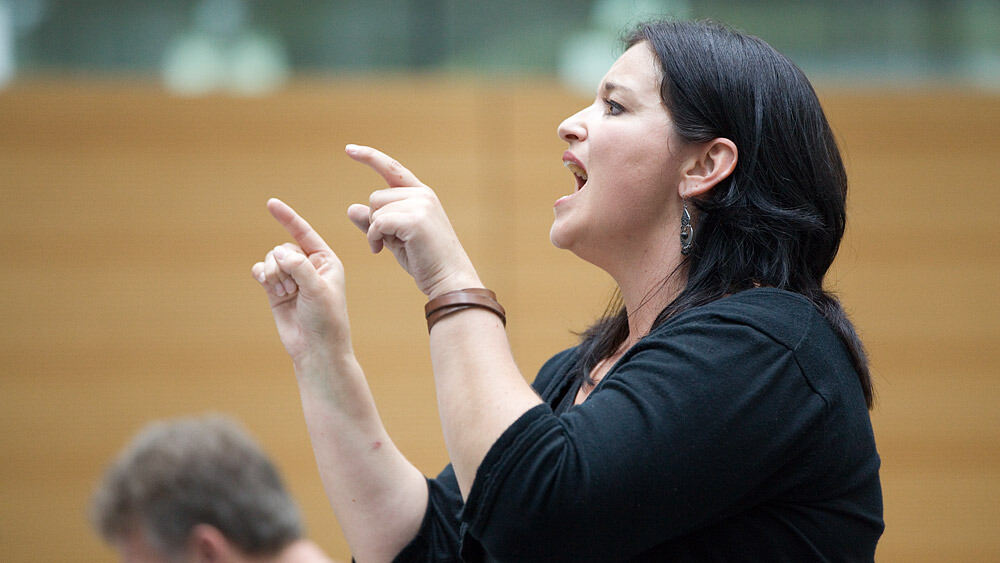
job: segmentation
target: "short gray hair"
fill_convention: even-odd
[[[192,529],[199,524],[211,524],[245,553],[257,555],[274,554],[303,535],[298,508],[285,489],[278,471],[254,440],[232,420],[218,415],[153,422],[139,433],[107,470],[92,499],[91,518],[95,527],[105,540],[112,542],[140,529],[145,531],[152,546],[168,556],[183,552]]]

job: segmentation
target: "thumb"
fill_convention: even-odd
[[[367,234],[370,227],[370,219],[371,209],[369,206],[361,204],[352,204],[347,211],[348,216],[352,223],[363,233]],[[381,251],[383,247],[383,241],[380,239],[373,242],[369,242],[372,252],[377,253]]]
[[[348,216],[351,221],[362,233],[366,233],[370,225],[370,215],[371,211],[369,206],[361,204],[351,204],[347,211]]]
[[[279,267],[291,276],[300,289],[308,295],[314,295],[321,291],[323,283],[315,267],[305,255],[299,252],[292,252],[280,246],[274,249],[273,255]]]

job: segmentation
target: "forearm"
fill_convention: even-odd
[[[391,560],[418,532],[427,506],[427,490],[424,476],[397,449],[387,434],[377,412],[374,401],[362,371],[353,354],[345,353],[333,358],[315,358],[295,364],[304,413],[324,488],[355,558],[360,562]]]
[[[542,401],[521,375],[512,357],[506,332],[498,317],[486,310],[469,309],[445,317],[435,324],[430,336],[430,347],[444,438],[463,497],[467,498],[478,468],[491,446],[508,427],[528,410]]]
[[[444,437],[463,496],[467,496],[479,465],[492,444],[511,423],[540,400],[520,375],[513,361],[504,329],[493,313],[471,309],[447,316],[436,324],[429,339]],[[453,290],[482,286],[435,193],[396,160],[372,148],[350,145],[345,149],[351,157],[370,166],[385,179],[389,188],[372,192],[368,205],[354,204],[347,210],[351,220],[364,232],[373,251],[388,248],[425,294],[431,299]]]

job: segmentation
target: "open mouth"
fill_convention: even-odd
[[[588,179],[587,171],[577,162],[569,160],[564,160],[563,163],[574,175],[577,185],[577,190],[582,189]]]

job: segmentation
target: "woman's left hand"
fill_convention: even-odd
[[[431,298],[452,290],[482,286],[477,274],[461,244],[441,204],[433,190],[425,185],[411,172],[389,156],[373,148],[349,144],[344,151],[355,160],[368,165],[385,179],[389,187],[372,193],[368,205],[354,204],[349,207],[348,216],[355,225],[365,233],[372,251],[378,253],[384,246],[392,252],[402,267],[412,276],[420,290]]]

